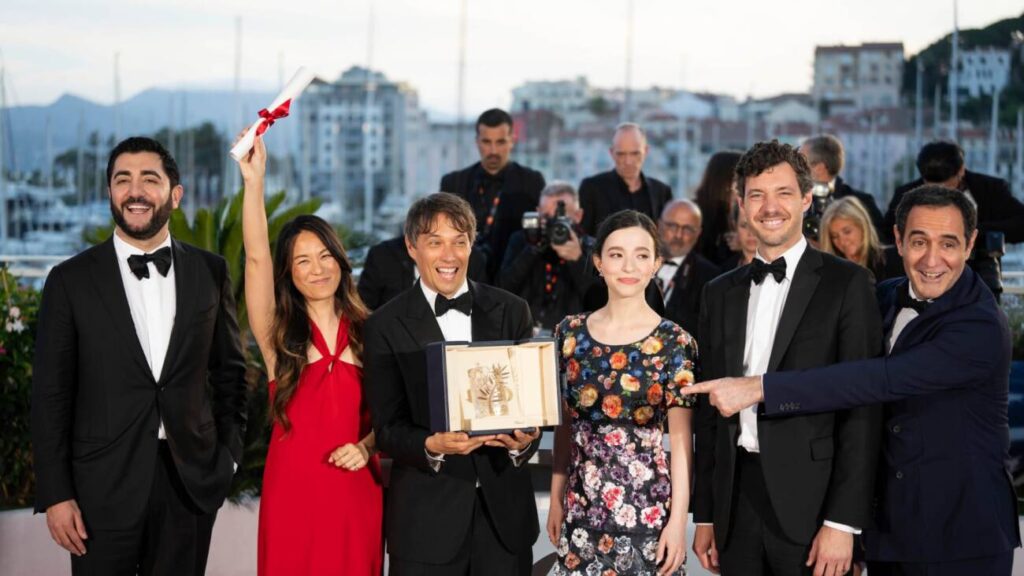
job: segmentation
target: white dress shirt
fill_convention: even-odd
[[[686,257],[685,253],[684,255],[666,259],[662,266],[658,269],[657,277],[660,281],[659,283],[663,287],[663,301],[667,303],[671,297],[674,287],[672,281]]]
[[[886,354],[889,354],[902,332],[911,321],[916,318],[919,314],[915,309],[906,306],[899,311],[894,321],[890,336],[887,341]],[[916,300],[922,300],[916,296],[912,286],[908,278],[908,288],[910,297]]]
[[[155,380],[159,382],[164,364],[176,312],[176,298],[175,273],[173,262],[166,276],[161,275],[153,262],[148,262],[150,277],[139,279],[132,272],[128,263],[128,257],[135,255],[142,255],[146,252],[129,244],[114,232],[113,241],[123,284],[136,334],[148,364]],[[169,234],[164,242],[150,252],[171,246],[171,239]],[[166,439],[162,415],[157,438]]]

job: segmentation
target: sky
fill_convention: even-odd
[[[1,0],[0,5],[0,50],[6,70],[8,105],[47,104],[68,92],[105,104],[114,102],[114,59],[119,54],[122,99],[148,88],[230,87],[235,74],[235,18],[241,16],[241,74],[243,87],[275,89],[283,67],[286,80],[299,65],[308,66],[322,78],[332,80],[348,67],[370,63],[393,80],[405,81],[417,89],[422,106],[448,116],[458,109],[459,11],[466,5],[465,111],[468,118],[489,107],[509,105],[511,89],[527,80],[555,80],[585,76],[593,87],[622,86],[626,81],[629,0]],[[632,87],[664,86],[757,97],[810,89],[814,46],[902,40],[908,57],[938,39],[953,28],[953,0],[634,0]],[[959,3],[960,28],[978,27],[1024,12],[1020,0],[972,0]]]

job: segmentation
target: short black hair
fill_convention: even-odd
[[[805,158],[791,145],[781,143],[776,139],[756,143],[740,157],[735,169],[737,190],[741,198],[745,197],[746,179],[759,175],[773,167],[783,163],[789,164],[795,172],[799,189],[802,195],[809,193],[814,185],[810,176],[810,168]]]
[[[169,181],[171,190],[180,184],[180,175],[178,167],[174,159],[162,144],[153,138],[138,136],[133,136],[121,141],[111,151],[108,158],[106,175],[108,186],[110,185],[116,160],[122,154],[128,154],[149,152],[157,154],[160,158],[163,169]]]
[[[600,256],[605,242],[611,233],[624,228],[639,227],[649,234],[653,241],[655,250],[654,258],[661,257],[662,253],[657,227],[653,220],[644,213],[632,210],[621,210],[607,217],[598,227],[595,245],[594,254]]]
[[[901,238],[905,238],[906,224],[910,212],[915,206],[937,207],[954,206],[961,212],[963,219],[965,238],[968,243],[977,226],[977,210],[974,202],[961,191],[936,184],[924,184],[904,194],[896,210],[896,217],[897,229]]]
[[[958,174],[964,165],[964,155],[962,150],[955,142],[939,140],[924,145],[919,152],[916,163],[921,177],[926,183],[941,183],[949,180]]]
[[[483,112],[478,118],[475,127],[476,134],[479,134],[479,130],[481,125],[493,128],[503,125],[508,125],[511,131],[514,125],[513,120],[509,113],[499,108],[493,108]]]

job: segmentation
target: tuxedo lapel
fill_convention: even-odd
[[[745,347],[748,305],[750,293],[750,280],[749,265],[738,271],[734,276],[734,283],[726,292],[724,296],[724,348],[726,371],[726,376],[742,376]]]
[[[791,286],[785,301],[784,308],[777,327],[768,366],[768,372],[776,371],[801,320],[820,280],[819,269],[822,265],[821,253],[808,246],[795,271]]]
[[[153,376],[141,346],[132,318],[112,237],[100,245],[94,256],[96,263],[92,268],[93,279],[101,300],[122,341],[130,350],[130,354],[139,364],[145,374]]]
[[[171,376],[171,368],[184,340],[187,336],[184,331],[189,324],[194,314],[197,300],[195,292],[198,281],[197,277],[199,260],[189,247],[172,238],[173,264],[175,275],[175,316],[164,362],[160,373],[162,382]]]
[[[435,316],[422,291],[418,282],[406,294],[407,299],[405,315],[397,317],[414,341],[421,346],[425,346],[430,343],[443,341],[444,337],[438,324]]]
[[[490,297],[489,292],[479,289],[477,283],[470,281],[470,290],[473,295],[473,309],[471,318],[473,342],[481,342],[502,340],[502,321],[504,305]]]

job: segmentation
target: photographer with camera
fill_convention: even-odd
[[[582,311],[582,295],[594,278],[590,257],[595,239],[582,234],[579,225],[583,213],[578,204],[577,192],[571,184],[556,181],[542,190],[537,212],[528,212],[523,215],[522,230],[515,232],[510,238],[504,261],[498,276],[498,286],[523,298],[529,303],[535,324],[535,334],[550,335],[555,325],[568,315]]]
[[[820,235],[820,222],[825,210],[832,201],[847,197],[856,197],[868,213],[876,234],[883,235],[883,216],[874,198],[871,194],[853,189],[838,176],[844,167],[845,159],[845,151],[840,139],[830,134],[824,134],[805,139],[798,152],[805,158],[810,168],[810,174],[814,185],[812,189],[812,204],[804,217],[804,233],[808,239],[816,242]]]

